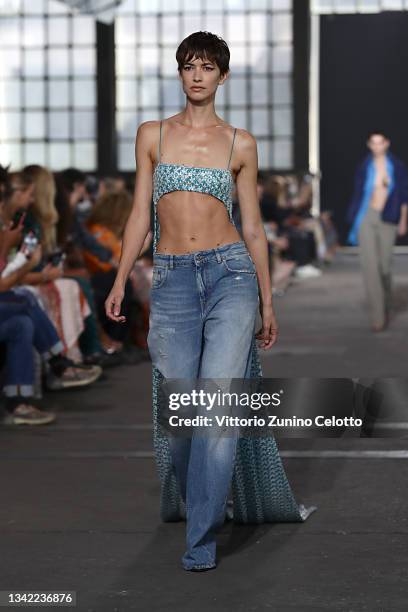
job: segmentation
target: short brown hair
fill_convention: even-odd
[[[191,34],[181,42],[176,52],[176,58],[178,65],[178,71],[181,72],[183,65],[195,56],[202,60],[207,59],[217,64],[220,70],[221,76],[229,71],[230,52],[227,43],[219,36],[207,31],[199,31]]]
[[[369,132],[368,139],[369,140],[374,136],[382,136],[384,139],[389,140],[389,137],[386,132],[380,129],[378,130],[373,130]]]

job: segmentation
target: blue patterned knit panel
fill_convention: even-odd
[[[304,521],[317,507],[311,505],[308,509],[302,504],[298,505],[293,494],[284,469],[276,442],[272,435],[262,438],[252,437],[240,439],[237,450],[232,486],[234,502],[233,516],[235,523],[292,522]],[[160,162],[155,169],[153,177],[154,225],[153,244],[153,252],[155,252],[160,230],[157,213],[157,204],[161,196],[166,193],[179,190],[200,192],[212,195],[221,200],[227,208],[230,220],[235,225],[232,215],[232,197],[233,177],[229,169],[196,167]],[[161,484],[160,513],[162,520],[166,522],[177,521],[186,516],[186,510],[180,494],[178,482],[175,475],[167,435],[163,433],[159,418],[159,405],[160,385],[163,379],[161,372],[153,365],[152,370],[153,426],[153,437],[156,461]],[[252,341],[250,362],[246,377],[255,378],[263,376],[254,334]]]

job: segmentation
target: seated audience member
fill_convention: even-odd
[[[55,328],[33,294],[15,287],[23,276],[40,262],[43,248],[39,245],[29,252],[24,244],[22,253],[27,260],[17,270],[13,271],[5,278],[0,278],[0,342],[6,350],[5,382],[3,391],[6,397],[6,416],[3,422],[11,425],[28,424],[44,424],[55,420],[55,414],[43,411],[35,405],[34,391],[35,367],[33,348],[37,350],[43,361],[46,372],[46,380],[48,388],[57,389],[87,385],[95,381],[101,374],[103,370],[76,364],[65,356],[64,348]],[[0,236],[0,252],[8,257],[3,245],[14,241],[8,233],[17,231],[3,227]],[[16,230],[22,232],[22,222]]]
[[[97,256],[98,259],[106,263],[111,262],[113,253],[111,249],[105,246],[90,233],[83,218],[78,212],[78,206],[84,197],[86,181],[85,175],[79,171],[71,168],[57,174],[57,208],[60,214],[60,218],[58,227],[59,245],[65,244],[69,251],[67,258],[67,264],[70,269],[67,273],[89,277],[89,272],[86,267],[83,255],[85,251]],[[146,358],[146,354],[129,351],[123,352],[123,343],[125,334],[118,327],[112,332],[121,338],[117,341],[108,341],[103,325],[105,325],[107,320],[105,312],[98,311],[97,303],[100,299],[101,292],[106,290],[93,284],[99,330],[103,352],[103,364],[110,364],[121,363],[125,360],[130,363],[135,363]],[[106,288],[107,296],[111,287]],[[98,297],[94,290],[99,291]]]
[[[87,277],[82,251],[86,250],[94,254],[102,261],[109,262],[112,257],[112,251],[99,243],[87,229],[82,219],[78,205],[84,198],[86,194],[86,177],[80,170],[69,168],[55,175],[57,190],[55,203],[59,218],[57,228],[57,244],[67,252],[67,267],[72,269],[77,274],[84,273]]]
[[[269,261],[269,268],[271,276],[273,294],[278,295],[283,295],[290,282],[291,276],[296,265],[294,261],[282,258],[282,252],[286,251],[289,247],[289,242],[287,237],[283,235],[278,235],[279,225],[274,219],[277,216],[272,214],[271,205],[275,202],[264,197],[264,189],[266,177],[261,170],[258,175],[257,186],[257,193],[262,215],[264,228],[268,243]]]
[[[288,194],[288,181],[284,176],[272,176],[266,178],[260,204],[262,216],[269,225],[277,238],[284,237],[287,241],[287,247],[281,250],[282,256],[286,259],[294,261],[296,265],[296,277],[305,278],[319,276],[322,272],[311,263],[316,259],[316,244],[313,232],[302,224],[302,220],[298,217],[296,209],[291,206]]]
[[[96,319],[96,333],[89,334],[90,338],[88,344],[98,344],[98,349],[94,348],[90,355],[85,356],[84,361],[90,363],[100,363],[107,366],[119,364],[120,360],[109,351],[105,351],[103,342],[104,338],[100,317],[96,303],[94,289],[90,281],[90,275],[85,262],[83,254],[85,250],[107,264],[112,260],[112,253],[111,249],[102,245],[89,231],[86,226],[86,220],[92,207],[85,213],[79,209],[84,197],[88,197],[86,190],[86,177],[81,171],[71,168],[56,174],[57,193],[56,198],[56,205],[59,215],[57,230],[57,241],[59,246],[64,249],[67,254],[65,262],[65,274],[78,280],[82,278],[87,279],[86,295]]]
[[[93,237],[101,244],[109,248],[112,252],[112,258],[108,263],[101,260],[91,252],[84,250],[84,256],[87,266],[91,273],[112,271],[117,268],[121,254],[122,238],[124,229],[132,207],[132,200],[127,191],[117,191],[119,192],[107,193],[98,199],[87,220],[86,227]]]
[[[316,252],[317,260],[322,263],[330,263],[334,256],[338,243],[338,236],[329,211],[322,211],[317,215],[312,213],[313,201],[313,176],[308,173],[300,173],[297,175],[289,175],[286,177],[288,182],[288,196],[289,204],[293,211],[293,217],[302,221],[298,224],[304,229],[310,230],[314,235],[316,246]]]
[[[0,275],[7,265],[7,260],[9,252],[20,244],[22,239],[22,233],[25,214],[22,214],[15,224],[11,221],[6,222],[4,219],[4,201],[9,198],[11,194],[10,176],[7,169],[0,165]]]
[[[87,229],[100,244],[110,248],[113,254],[110,262],[101,261],[94,253],[84,250],[84,257],[91,275],[91,280],[95,293],[97,307],[104,334],[103,343],[106,351],[122,351],[125,340],[128,336],[133,322],[131,315],[132,302],[138,302],[140,309],[138,316],[143,316],[146,321],[146,314],[149,310],[149,292],[140,286],[141,278],[146,279],[151,269],[149,265],[149,272],[143,276],[146,264],[139,258],[134,267],[125,286],[125,292],[121,311],[126,317],[126,322],[119,326],[106,317],[105,310],[105,301],[114,282],[121,254],[122,238],[126,223],[132,208],[132,199],[126,190],[108,192],[97,201],[87,221]],[[149,236],[142,250],[142,254],[147,249]]]
[[[23,240],[31,231],[42,246],[42,259],[36,267],[19,280],[19,284],[24,286],[35,294],[53,322],[67,351],[67,356],[82,362],[82,354],[78,344],[78,339],[84,330],[91,312],[89,304],[81,287],[75,279],[63,278],[63,253],[56,253],[56,224],[58,217],[54,204],[55,188],[53,176],[49,171],[39,166],[30,166],[27,170],[10,175],[11,189],[11,196],[5,199],[3,214],[5,221],[12,220],[20,210],[25,211],[23,231]],[[21,189],[21,185],[30,185],[30,189]]]
[[[50,281],[43,286],[42,295],[48,310],[55,314],[52,318],[72,357],[87,363],[101,363],[102,347],[99,338],[97,326],[97,318],[92,287],[88,278],[82,275],[68,274],[65,268],[65,255],[57,243],[57,231],[58,213],[55,207],[55,201],[56,189],[53,175],[46,169],[40,166],[31,165],[23,170],[33,179],[35,187],[33,201],[29,212],[40,227],[42,243],[48,262],[43,269],[43,274],[51,276]],[[54,307],[62,304],[61,313]]]

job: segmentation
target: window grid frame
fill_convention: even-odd
[[[96,21],[93,25],[95,34],[91,43],[74,43],[74,25],[75,19],[84,17],[69,9],[65,12],[54,13],[49,10],[49,4],[51,0],[43,0],[41,12],[25,10],[23,0],[18,1],[18,10],[4,19],[15,19],[18,23],[18,44],[0,44],[0,53],[5,54],[11,50],[19,50],[21,55],[19,71],[14,75],[0,75],[0,86],[7,87],[8,82],[18,81],[20,105],[14,106],[4,103],[0,108],[0,113],[18,113],[20,137],[3,139],[0,135],[0,146],[16,147],[19,153],[20,165],[27,165],[27,150],[30,145],[43,145],[45,152],[44,164],[52,169],[53,145],[65,145],[69,151],[68,159],[71,166],[78,165],[75,161],[76,152],[75,145],[91,145],[95,148],[91,167],[81,169],[92,172],[96,170],[98,142],[98,135],[96,129],[97,111],[96,84],[97,76],[95,71],[88,75],[84,74],[75,74],[74,59],[74,49],[81,49],[92,50],[96,57]],[[94,137],[79,138],[75,132],[75,115],[79,112],[89,112],[94,114]],[[74,85],[76,81],[93,82],[95,100],[93,105],[75,105],[74,96]],[[49,19],[63,19],[67,21],[68,33],[68,44],[51,44],[49,36]],[[68,53],[68,73],[61,75],[50,75],[49,55],[55,49],[66,49]],[[26,45],[25,34],[26,20],[37,19],[44,24],[44,38],[42,44]],[[55,107],[50,105],[50,82],[68,81],[68,98],[66,104],[62,107]],[[26,86],[27,81],[43,83],[44,87],[44,103],[37,108],[27,107]],[[56,137],[51,137],[51,115],[54,112],[66,113],[68,117],[68,138]],[[44,138],[27,137],[26,118],[29,113],[42,113],[44,123]],[[26,57],[32,51],[42,51],[43,68],[42,75],[30,75],[26,69]],[[13,167],[13,160],[10,160]]]
[[[80,140],[74,136],[74,112],[93,112],[96,128],[98,108],[98,75],[96,70],[88,74],[74,74],[74,49],[92,49],[96,59],[98,48],[95,22],[95,34],[90,44],[83,42],[73,42],[74,18],[78,15],[71,10],[53,12],[48,10],[51,0],[44,0],[42,13],[23,10],[23,1],[19,0],[19,12],[15,15],[19,20],[18,34],[20,41],[19,46],[11,44],[1,45],[1,50],[16,49],[21,51],[21,67],[17,74],[0,77],[1,83],[6,86],[9,81],[19,81],[20,106],[2,106],[0,112],[19,112],[21,138],[10,138],[0,143],[19,147],[21,164],[25,161],[26,146],[32,143],[44,143],[46,162],[50,167],[52,144],[65,144],[69,149],[69,159],[75,166],[75,153],[74,146],[77,142],[94,146],[94,166],[80,169],[97,174],[100,170],[97,163],[100,146],[100,135],[96,129],[93,137]],[[220,110],[225,120],[229,122],[232,111],[245,111],[247,130],[253,131],[253,112],[256,108],[267,111],[266,136],[256,136],[257,142],[267,141],[268,145],[268,162],[261,167],[289,173],[294,168],[296,153],[296,135],[294,129],[294,115],[296,106],[294,80],[294,59],[296,48],[294,25],[296,3],[292,0],[288,8],[273,8],[269,5],[265,8],[251,9],[249,0],[242,7],[213,9],[202,5],[199,10],[186,12],[184,6],[188,0],[177,10],[163,11],[163,0],[159,11],[143,12],[131,11],[118,13],[118,18],[135,17],[136,39],[135,44],[115,44],[114,54],[118,47],[135,51],[140,49],[141,20],[137,16],[152,17],[157,20],[157,44],[151,46],[158,50],[159,60],[151,77],[158,81],[158,107],[151,106],[152,112],[162,116],[168,105],[164,104],[164,89],[167,78],[173,78],[161,70],[164,56],[172,45],[163,42],[164,17],[176,16],[181,31],[185,20],[192,16],[199,20],[202,30],[208,16],[219,16],[225,32],[228,16],[236,14],[244,15],[245,40],[241,42],[247,57],[251,48],[264,47],[269,55],[266,70],[262,72],[253,72],[249,62],[245,62],[244,69],[236,75],[246,79],[247,104],[231,104],[231,91],[228,83]],[[119,106],[116,98],[114,123],[106,128],[114,130],[117,136],[116,152],[110,154],[113,162],[120,154],[119,145],[128,144],[134,145],[135,133],[128,138],[121,138],[118,121],[120,112],[132,112],[137,114],[137,126],[142,122],[138,119],[149,107],[141,104],[143,74],[140,53],[136,53],[136,74],[134,79],[129,75],[121,75],[116,69],[113,85],[127,81],[136,83],[136,106]],[[251,43],[249,15],[259,13],[269,20],[274,16],[289,15],[291,19],[291,34],[287,40],[271,41],[271,27],[264,42]],[[24,19],[28,17],[42,19],[44,23],[44,40],[42,45],[27,45],[24,39]],[[45,138],[27,138],[24,128],[25,115],[29,112],[40,112],[44,114]],[[49,49],[68,49],[68,74],[49,76]],[[50,44],[48,19],[68,19],[68,44]],[[44,83],[44,104],[37,109],[28,107],[25,95],[25,85],[28,80]],[[50,125],[52,111],[68,113],[69,129],[69,138],[51,138]],[[44,76],[29,75],[24,69],[26,53],[42,48],[44,55]],[[75,105],[74,83],[93,81],[95,97],[93,104]],[[50,81],[68,81],[68,98],[66,107],[51,105],[50,95]],[[271,63],[273,47],[280,48],[290,46],[291,57],[289,71],[274,71]],[[286,109],[290,111],[290,122],[287,135],[277,136],[273,134],[273,110]],[[285,147],[289,142],[291,150],[290,164],[281,169],[273,161],[273,151],[280,141]],[[278,78],[289,79],[290,91],[286,102],[273,103],[274,81]],[[267,99],[264,104],[251,104],[252,90],[255,85],[251,77],[265,78]],[[125,175],[135,171],[122,168],[116,163],[112,165],[112,172],[120,172]],[[183,102],[176,107],[183,108]]]

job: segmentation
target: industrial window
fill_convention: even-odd
[[[179,0],[124,0],[117,12],[115,23],[116,77],[116,124],[118,139],[118,164],[121,171],[134,171],[134,144],[137,127],[143,121],[160,119],[179,112],[184,106],[185,98],[177,76],[176,49],[183,38],[195,31],[207,30],[222,36],[228,44],[231,52],[230,77],[217,91],[216,112],[233,126],[250,130],[258,140],[259,168],[289,169],[293,167],[293,106],[292,83],[293,48],[292,21],[292,0],[205,0],[190,2]]]
[[[14,169],[30,163],[42,164],[56,170],[69,166],[75,166],[84,170],[94,170],[96,165],[96,77],[95,22],[93,17],[72,12],[61,3],[51,0],[15,0],[2,3],[0,23],[0,163],[7,164],[11,162]]]

